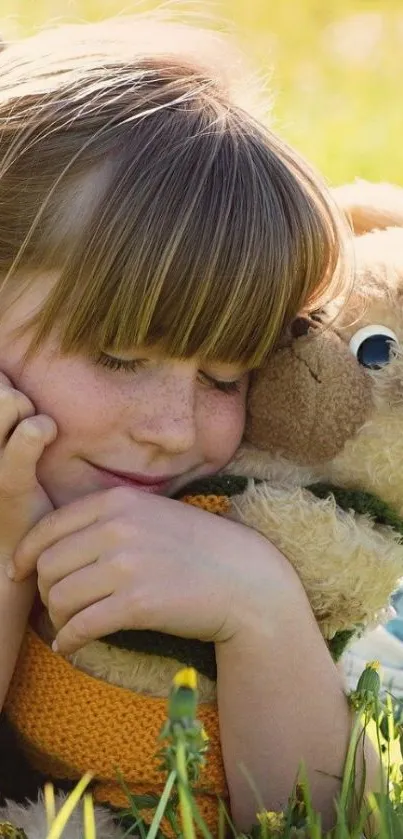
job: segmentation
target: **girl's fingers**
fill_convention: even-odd
[[[20,421],[35,414],[35,408],[31,401],[25,395],[6,384],[0,379],[0,448],[6,445],[10,434]]]
[[[107,539],[104,533],[100,528],[98,522],[69,535],[59,540],[57,544],[45,550],[29,570],[37,568],[38,576],[38,581],[45,593],[62,580],[82,568],[92,565],[107,548]],[[17,565],[19,569],[21,573],[21,565]],[[25,573],[29,569],[25,568]]]
[[[1,477],[1,493],[9,495],[16,493],[21,494],[32,489],[37,484],[36,471],[37,464],[46,446],[50,444],[56,438],[57,432],[56,424],[50,417],[43,415],[36,415],[22,420],[14,430],[4,449],[1,459],[0,467]]]
[[[42,594],[40,583],[39,588],[43,602],[47,606],[50,618],[56,630],[66,625],[69,620],[92,605],[108,597],[114,592],[113,571],[105,565],[103,574],[98,565],[92,564],[69,575],[49,590],[46,601]]]
[[[35,567],[42,553],[63,538],[83,529],[97,522],[101,516],[102,510],[102,503],[106,491],[99,491],[88,496],[77,500],[46,515],[27,533],[18,546],[14,554],[15,572],[15,580],[21,580]]]
[[[91,641],[115,632],[122,628],[122,615],[124,611],[124,605],[118,597],[112,595],[91,605],[71,618],[68,623],[58,632],[52,649],[65,655],[71,654]]]

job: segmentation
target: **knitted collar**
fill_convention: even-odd
[[[90,788],[95,801],[120,809],[128,808],[128,789],[148,822],[150,816],[149,808],[161,797],[167,774],[161,771],[161,761],[157,752],[160,732],[166,720],[166,700],[140,694],[100,680],[81,672],[61,656],[55,654],[29,626],[24,639],[5,705],[7,719],[18,735],[18,740],[30,765],[47,780],[77,781],[88,770],[95,775]],[[225,774],[222,760],[217,706],[213,703],[201,703],[198,707],[198,716],[209,736],[209,759],[202,769],[197,785],[197,801],[200,812],[212,834],[216,835],[218,820],[218,795],[228,804]],[[18,788],[10,794],[22,801],[26,794],[23,785],[19,793]],[[173,836],[168,824],[163,824],[164,835]],[[15,749],[8,759],[15,762]]]
[[[195,667],[200,673],[215,681],[217,675],[214,644],[191,639],[185,639],[170,635],[152,631],[125,630],[106,636],[103,640],[114,646],[129,650],[173,658],[186,665]],[[386,524],[392,527],[399,535],[403,537],[403,521],[389,506],[374,495],[360,490],[345,489],[327,484],[315,484],[308,487],[309,491],[319,498],[334,497],[338,506],[344,510],[353,510],[358,514],[368,514],[378,524]],[[246,490],[248,482],[247,477],[219,475],[195,482],[180,493],[179,500],[195,505],[216,513],[221,513],[230,507],[230,499]],[[335,661],[339,659],[354,631],[339,631],[333,638],[326,642]],[[262,483],[258,479],[254,483]]]

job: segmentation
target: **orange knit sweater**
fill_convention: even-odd
[[[7,716],[21,736],[32,765],[53,779],[79,779],[88,769],[95,774],[93,793],[95,800],[119,808],[128,807],[127,797],[118,779],[119,772],[133,794],[161,793],[164,785],[164,775],[159,769],[155,753],[158,747],[158,736],[166,716],[166,701],[137,694],[94,678],[76,669],[62,657],[53,653],[31,628],[25,638],[18,664],[8,695],[6,705]],[[201,704],[198,710],[198,717],[202,722],[210,739],[208,761],[202,770],[198,786],[205,788],[206,792],[198,797],[198,803],[202,814],[213,834],[217,817],[217,795],[226,798],[227,794],[220,748],[217,707],[213,705]]]

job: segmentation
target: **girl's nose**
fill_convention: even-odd
[[[178,380],[172,377],[146,396],[141,405],[137,403],[130,433],[137,443],[141,443],[156,446],[172,454],[178,454],[187,452],[195,446],[197,432],[196,413],[196,387],[194,381]]]

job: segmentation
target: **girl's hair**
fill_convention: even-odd
[[[52,29],[4,49],[0,56],[0,270],[5,303],[8,291],[22,289],[24,277],[56,276],[42,307],[29,324],[34,328],[30,349],[34,352],[57,326],[62,352],[95,352],[103,348],[128,349],[138,344],[153,346],[177,358],[194,356],[255,367],[261,365],[287,321],[303,308],[317,307],[344,282],[342,223],[321,181],[297,154],[234,102],[223,73],[215,62],[191,56],[192,28],[140,18]]]

